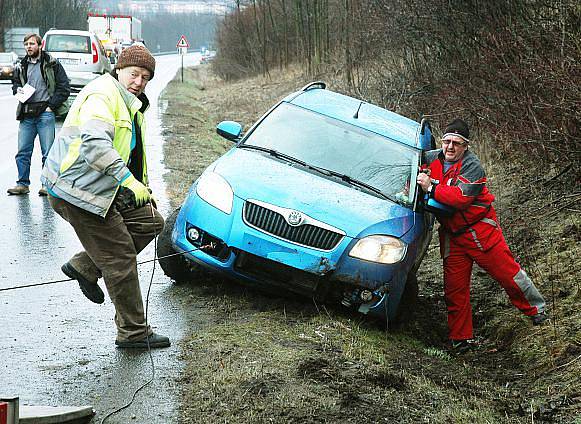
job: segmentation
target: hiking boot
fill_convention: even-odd
[[[7,190],[7,193],[11,195],[21,195],[28,194],[30,191],[28,186],[22,185],[16,185],[16,186]]]
[[[78,281],[80,289],[87,298],[93,302],[101,305],[104,301],[104,294],[100,287],[98,286],[96,282],[92,282],[86,278],[79,272],[68,262],[61,266],[62,272],[70,278]]]
[[[116,346],[119,348],[123,348],[148,349],[148,338],[147,336],[142,339],[135,340],[121,341],[115,341]],[[165,336],[154,333],[149,336],[149,348],[162,348],[169,347],[171,344],[169,338]]]
[[[545,323],[549,320],[549,316],[544,311],[536,314],[530,317],[533,325],[535,326],[539,326],[544,324]]]
[[[462,354],[467,352],[473,349],[474,345],[473,340],[454,340],[450,339],[446,345],[447,350],[451,353],[456,354]]]
[[[38,195],[41,196],[47,196],[48,194],[47,190],[44,186],[38,191]]]

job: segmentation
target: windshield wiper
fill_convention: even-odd
[[[274,157],[279,158],[285,160],[289,162],[296,163],[306,167],[310,167],[305,162],[301,160],[285,154],[273,149],[267,148],[260,146],[244,144],[240,144],[237,148],[245,148],[249,149],[262,151],[267,153]]]
[[[321,167],[310,165],[306,165],[311,169],[315,170],[323,174],[334,176],[339,178],[343,181],[355,186],[361,187],[373,192],[388,200],[393,200],[379,189],[371,185],[361,181],[353,178],[347,175]]]
[[[269,154],[274,157],[282,159],[292,163],[296,163],[307,168],[318,172],[324,175],[336,177],[349,184],[363,188],[377,194],[387,200],[396,201],[384,193],[379,189],[373,186],[344,174],[321,167],[308,164],[301,160],[285,154],[273,149],[255,145],[241,144],[237,147],[261,151]]]

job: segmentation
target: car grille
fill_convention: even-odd
[[[282,289],[299,294],[306,295],[312,295],[323,281],[321,277],[283,264],[278,262],[256,256],[246,252],[240,251],[237,255],[234,264],[234,269],[238,272],[246,276],[253,277],[272,289]]]
[[[244,219],[250,225],[258,229],[275,236],[304,246],[322,250],[331,250],[335,248],[343,238],[343,234],[313,225],[309,224],[304,224],[297,226],[291,226],[280,213],[246,200],[244,211]]]

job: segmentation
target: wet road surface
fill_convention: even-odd
[[[93,304],[82,295],[76,282],[68,282],[0,292],[0,395],[19,396],[21,404],[61,406],[70,405],[93,405],[98,414],[92,422],[100,422],[103,416],[126,403],[134,391],[151,377],[150,359],[146,351],[124,351],[115,349],[114,308],[108,297],[103,305]],[[2,81],[0,85],[0,261],[0,288],[65,279],[59,267],[81,248],[72,228],[52,210],[46,199],[37,195],[40,184],[40,147],[37,139],[31,167],[31,194],[23,196],[8,196],[5,191],[16,183],[16,166],[13,158],[16,153],[18,125],[15,116],[16,100],[12,97],[10,83]],[[166,423],[177,422],[178,410],[179,340],[202,321],[200,310],[189,296],[186,289],[174,286],[157,264],[155,268],[149,303],[149,322],[155,330],[172,338],[171,348],[152,351],[156,369],[156,380],[138,394],[133,406],[108,419],[106,423]],[[145,90],[152,104],[146,115],[148,121],[147,148],[149,171],[152,187],[162,214],[167,217],[168,207],[163,180],[161,123],[158,96],[179,69],[181,63],[178,56],[158,56],[155,77]],[[142,291],[145,298],[153,269],[153,263],[139,266]],[[152,259],[154,252],[153,243],[139,256],[138,261]],[[199,62],[199,53],[186,56],[185,65]]]

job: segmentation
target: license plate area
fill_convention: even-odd
[[[62,58],[58,59],[58,61],[64,65],[77,65],[80,63],[80,59]]]

